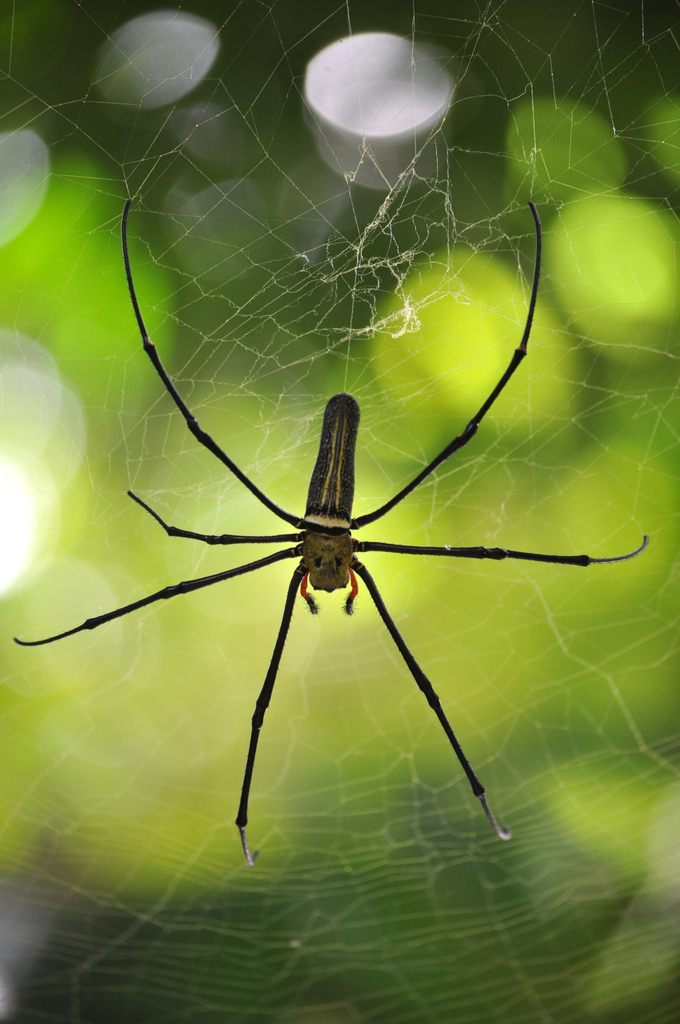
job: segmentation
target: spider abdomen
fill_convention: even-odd
[[[360,416],[359,406],[355,399],[347,393],[340,393],[329,400],[325,410],[318,455],[310,483],[304,520],[318,526],[349,529],[354,495],[354,468],[356,441]]]

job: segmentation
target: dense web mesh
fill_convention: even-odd
[[[17,0],[0,13],[2,88],[0,139],[0,296],[3,663],[0,817],[0,1018],[34,1022],[269,1021],[314,1024],[485,1022],[669,1024],[678,1018],[680,843],[677,520],[679,419],[676,264],[680,121],[677,5],[406,3],[197,2],[158,10],[136,1]],[[361,587],[352,619],[341,613],[346,593],[321,594],[315,619],[299,599],[258,749],[248,835],[260,858],[247,869],[234,825],[254,705],[269,663],[294,562],[283,562],[44,647],[18,648],[10,637],[38,640],[172,584],[261,558],[277,545],[220,548],[172,538],[125,494],[130,487],[172,525],[205,533],[277,534],[288,529],[194,440],[145,354],[130,305],[120,251],[120,217],[128,196],[131,262],[141,309],[167,371],[201,424],[272,501],[302,516],[326,400],[344,389],[361,405],[354,515],[371,512],[409,482],[464,426],[497,382],[522,336],[537,246],[529,199],[543,220],[544,270],[529,354],[469,445],[385,517],[361,531],[361,539],[420,545],[481,545],[605,559],[651,543],[636,560],[591,568],[376,554],[365,557],[390,611],[436,691],[510,841],[494,836],[443,733]],[[305,91],[307,64],[331,44],[370,32],[396,36],[410,70],[389,95],[432,100],[419,130],[346,140]]]

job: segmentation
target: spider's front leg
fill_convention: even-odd
[[[489,396],[465,427],[415,478],[388,501],[373,512],[359,516],[353,523],[354,529],[374,522],[383,516],[400,502],[452,455],[462,449],[475,435],[482,420],[510,380],[525,357],[536,305],[540,277],[542,242],[542,236],[540,220],[535,204],[529,202],[536,229],[536,253],[532,288],[527,317],[521,341],[514,353],[506,370]]]
[[[129,291],[134,313],[142,340],[143,347],[159,377],[184,418],[188,428],[198,442],[222,462],[261,503],[277,516],[293,526],[297,525],[297,518],[279,506],[265,495],[233,461],[216,442],[208,432],[202,428],[194,415],[185,403],[163,365],[157,350],[146,329],[137,297],[132,275],[129,255],[127,233],[127,222],[132,199],[125,201],[121,225],[121,235],[124,265]]]

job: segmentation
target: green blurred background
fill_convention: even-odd
[[[678,626],[679,356],[676,274],[680,172],[680,84],[677,5],[476,4],[459,0],[336,5],[200,1],[176,7],[214,24],[222,46],[206,78],[180,102],[151,107],[108,99],[100,62],[118,28],[152,8],[140,2],[17,0],[0,11],[2,66],[0,162],[17,133],[35,133],[49,156],[49,178],[0,214],[0,305],[3,636],[0,762],[0,1009],[22,1021],[115,1022],[557,1022],[674,1022],[680,1013],[680,842]],[[407,482],[464,425],[497,380],[522,334],[536,246],[527,200],[537,202],[544,227],[544,274],[529,356],[469,447],[364,536],[409,544],[485,545],[603,557],[634,550],[647,532],[651,546],[638,560],[587,569],[516,563],[493,564],[375,555],[367,561],[405,637],[433,684],[512,841],[502,845],[491,832],[434,717],[398,657],[364,591],[351,621],[341,614],[343,594],[323,595],[316,620],[298,605],[262,736],[251,796],[249,838],[261,857],[247,870],[234,825],[252,712],[278,629],[290,563],[272,567],[43,648],[17,648],[11,635],[36,640],[173,583],[261,557],[269,548],[216,549],[170,538],[125,495],[130,486],[175,526],[207,532],[279,533],[282,526],[194,442],[142,351],[125,284],[119,238],[122,203],[129,194],[132,267],[145,319],[168,370],[201,422],[275,502],[302,514],[325,401],[344,388],[361,402],[355,515],[371,511]],[[436,172],[383,192],[344,181],[318,158],[301,97],[306,62],[348,31],[386,31],[433,46],[458,87],[436,144]]]

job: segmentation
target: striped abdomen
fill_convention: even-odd
[[[358,403],[350,394],[342,393],[330,399],[325,410],[318,455],[310,483],[304,520],[323,526],[349,528],[351,524],[351,516],[354,493],[354,466],[356,441],[360,415]]]

